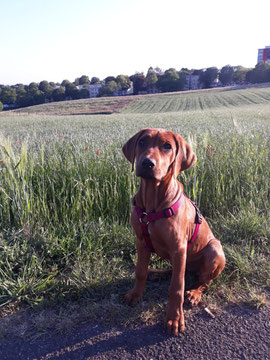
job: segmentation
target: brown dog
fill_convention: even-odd
[[[177,179],[178,174],[194,165],[196,157],[191,148],[181,136],[175,133],[161,129],[143,129],[132,137],[123,147],[124,156],[134,165],[136,159],[136,175],[141,178],[140,188],[134,198],[134,209],[131,215],[131,222],[137,237],[136,245],[138,256],[136,267],[136,279],[134,287],[126,294],[125,299],[128,304],[136,303],[141,299],[145,288],[149,261],[152,250],[161,258],[169,259],[172,264],[172,276],[169,291],[169,300],[165,324],[168,333],[177,334],[179,329],[183,331],[185,327],[183,310],[185,273],[186,269],[197,272],[199,276],[198,282],[192,290],[186,292],[186,298],[192,305],[196,305],[200,302],[202,293],[224,268],[225,264],[225,257],[220,243],[214,236],[205,219],[201,217],[196,206],[187,197],[183,196],[183,186]]]

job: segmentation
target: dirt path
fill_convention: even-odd
[[[270,359],[270,309],[259,311],[247,308],[232,307],[224,310],[213,319],[202,311],[192,314],[187,321],[187,328],[185,332],[176,337],[170,337],[165,334],[161,324],[134,330],[123,328],[104,329],[97,325],[90,325],[75,329],[73,333],[65,336],[44,335],[40,340],[25,342],[19,339],[10,338],[0,342],[0,360],[37,359],[77,359],[111,359],[167,359],[189,359],[194,360],[201,359],[214,360],[225,359],[234,359],[249,360],[253,359],[264,360]]]

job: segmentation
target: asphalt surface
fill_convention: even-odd
[[[230,359],[253,360],[251,359],[266,360],[270,359],[270,309],[262,310],[256,310],[248,308],[231,307],[218,314],[213,319],[202,310],[190,316],[186,321],[186,331],[175,337],[166,335],[162,324],[135,329],[121,328],[115,328],[107,329],[96,324],[86,325],[80,328],[74,329],[72,333],[61,336],[53,334],[48,334],[35,341],[24,341],[16,337],[3,340],[0,344],[0,360],[59,359],[65,360],[70,359],[94,359],[98,360],[115,359],[167,359],[188,359],[192,360],[203,359],[211,360]]]

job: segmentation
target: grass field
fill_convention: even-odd
[[[185,187],[185,191],[198,205],[211,224],[214,232],[224,246],[227,259],[226,269],[220,278],[212,285],[205,298],[209,303],[244,302],[258,306],[269,303],[270,281],[270,113],[270,87],[234,90],[216,90],[133,97],[123,103],[123,98],[90,100],[91,110],[85,108],[89,100],[49,104],[0,115],[0,159],[3,163],[0,167],[0,305],[4,314],[26,305],[40,308],[73,302],[69,317],[74,322],[74,303],[85,303],[79,317],[90,320],[103,315],[107,320],[128,322],[138,318],[146,322],[158,316],[166,304],[168,283],[169,279],[149,281],[143,305],[131,310],[122,303],[122,296],[131,287],[134,277],[133,263],[136,259],[134,237],[129,223],[130,199],[135,193],[138,182],[121,152],[122,145],[130,136],[143,127],[161,127],[181,133],[194,148],[198,158],[197,165],[179,176]],[[109,111],[104,104],[111,106],[110,111],[118,111],[110,115],[69,115],[85,113],[104,113]],[[152,267],[168,267],[167,263],[153,257]],[[44,327],[49,326],[44,318]]]

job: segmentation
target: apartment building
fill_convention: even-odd
[[[270,63],[270,46],[266,46],[266,47],[262,49],[258,49],[258,56],[257,63],[263,62],[267,62]]]

